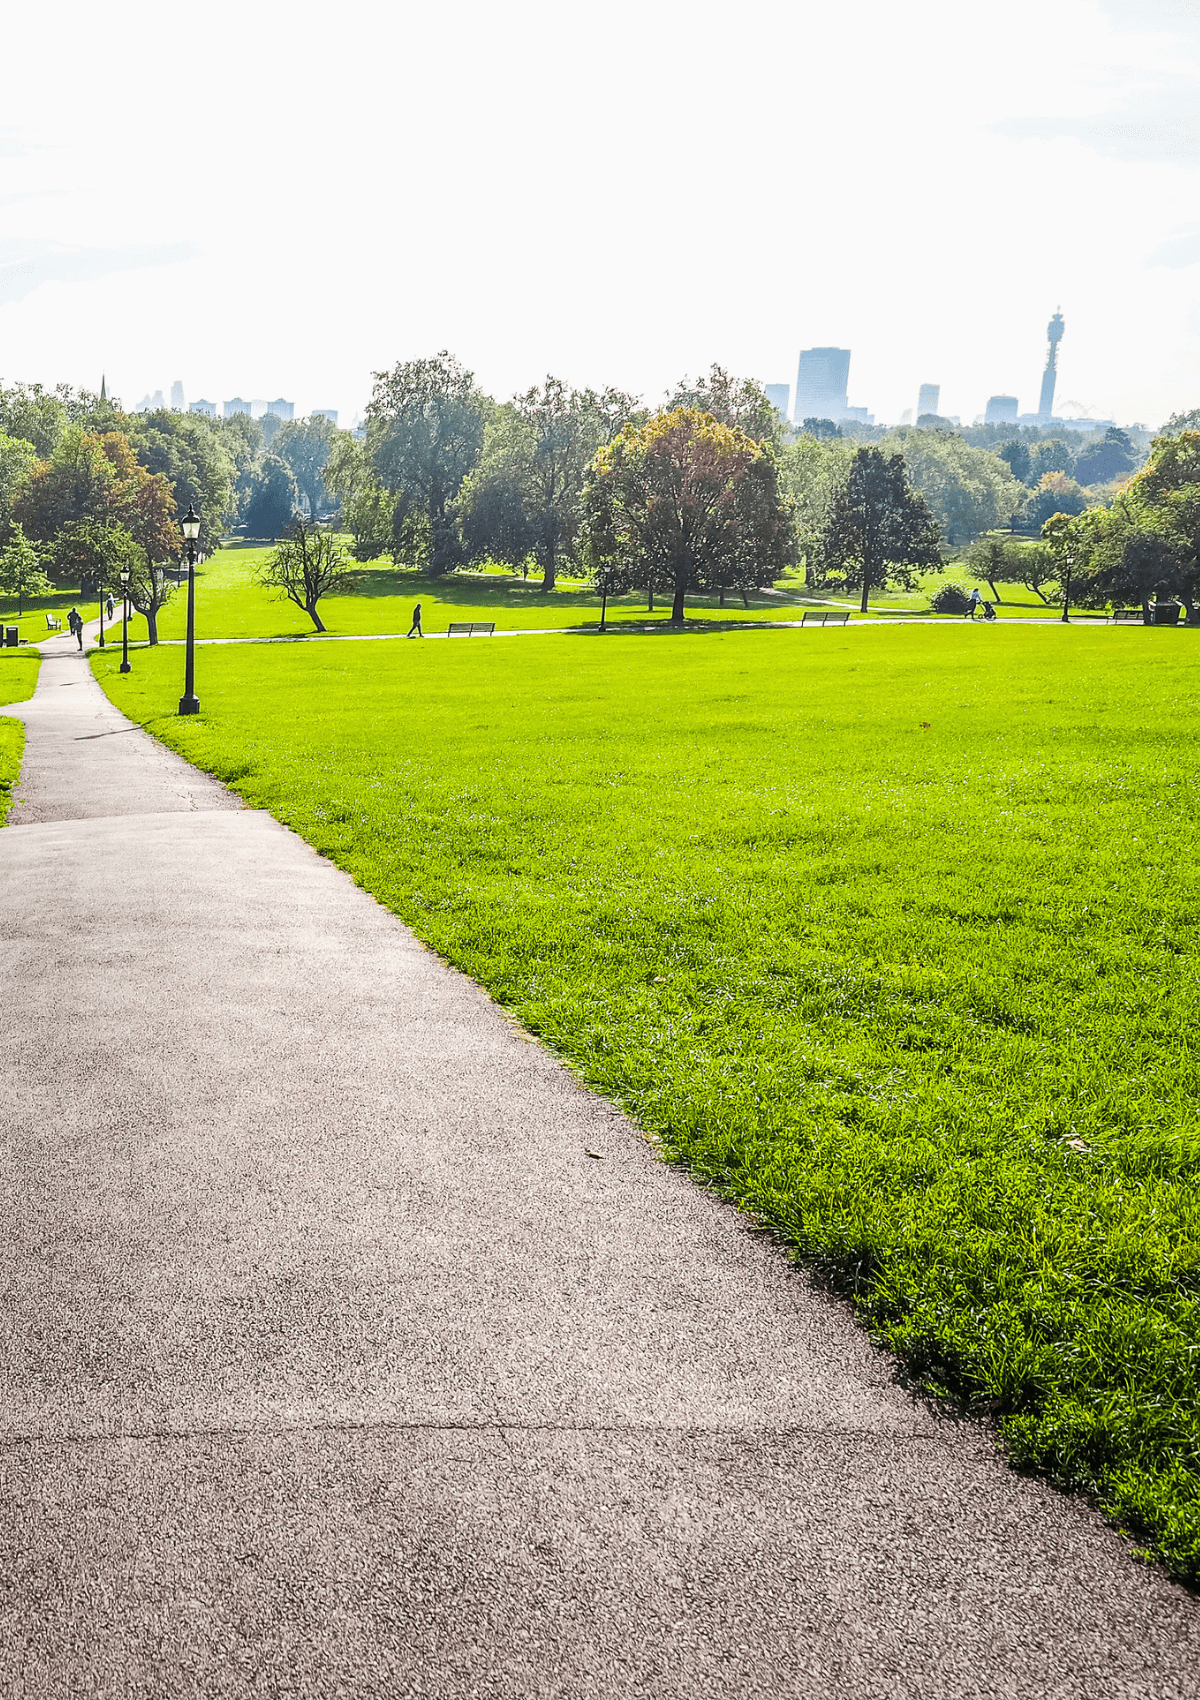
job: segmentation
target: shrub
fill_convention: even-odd
[[[960,584],[952,581],[941,584],[930,600],[934,612],[944,614],[965,615],[970,605],[970,593]]]

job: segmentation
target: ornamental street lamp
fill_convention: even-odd
[[[126,566],[120,569],[120,577],[122,589],[123,605],[122,658],[119,671],[124,674],[131,671],[128,655],[129,584],[130,580],[130,569]]]
[[[104,616],[105,612],[105,597],[107,593],[101,580],[97,592],[99,599],[99,626],[98,645],[102,650],[105,646]]]
[[[178,713],[182,715],[199,713],[200,704],[194,689],[194,570],[196,553],[195,544],[199,534],[201,519],[194,511],[193,505],[189,502],[189,508],[181,523],[188,559],[188,586],[185,677],[185,692],[179,703]]]
[[[1069,552],[1065,555],[1066,573],[1064,593],[1064,603],[1063,612],[1061,617],[1062,623],[1069,623],[1069,605],[1071,581],[1071,572],[1073,561],[1073,554]]]

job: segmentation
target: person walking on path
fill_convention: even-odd
[[[110,591],[106,598],[106,608],[107,616],[110,622],[112,621],[114,612],[114,600]]]
[[[421,623],[422,609],[421,604],[419,603],[414,606],[412,617],[412,624],[407,637],[411,638],[415,633],[423,638],[423,632]]]
[[[74,605],[69,612],[68,619],[69,630],[76,636],[78,647],[82,651],[82,639],[83,621]]]
[[[981,602],[981,595],[977,586],[973,588],[969,601],[969,605],[965,617],[973,620]]]

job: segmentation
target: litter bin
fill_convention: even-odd
[[[14,626],[9,626],[4,629],[5,644],[9,647],[19,647],[19,628]]]
[[[1181,605],[1177,603],[1156,603],[1153,608],[1153,625],[1177,625],[1181,610]]]

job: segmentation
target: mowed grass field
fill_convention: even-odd
[[[0,713],[0,827],[4,824],[10,807],[13,787],[18,779],[24,746],[25,732],[23,722]],[[5,649],[0,651],[0,706],[29,698],[35,688],[40,658],[35,652]]]
[[[554,592],[542,592],[540,574],[525,581],[501,569],[459,572],[437,580],[379,561],[354,565],[359,587],[354,594],[323,598],[319,611],[331,634],[354,636],[408,632],[413,604],[421,601],[426,632],[444,632],[451,621],[493,620],[501,631],[598,625],[601,604],[593,586],[564,576]],[[255,573],[270,553],[270,546],[233,542],[197,568],[197,634],[199,638],[313,637],[315,629],[304,611],[257,584]],[[716,596],[698,595],[688,599],[688,620],[734,623],[797,620],[808,605],[846,607],[857,620],[858,594],[839,590],[814,591],[804,583],[802,572],[788,573],[771,592],[751,592],[747,609],[736,592],[727,595],[723,609]],[[77,585],[30,603],[18,619],[16,598],[0,598],[0,622],[17,626],[22,640],[34,644],[47,636],[46,611],[63,620],[72,604],[90,621],[100,613],[98,601],[80,599]],[[930,596],[947,577],[969,585],[975,581],[960,563],[951,562],[943,574],[924,574],[916,590],[877,593],[871,600],[872,615],[928,614]],[[671,599],[657,595],[654,613],[648,613],[644,594],[637,593],[610,600],[607,617],[611,624],[668,625]],[[1054,617],[1054,612],[1021,586],[1005,586],[1000,618]],[[186,628],[186,593],[182,586],[159,615],[159,635],[164,642],[182,639]],[[139,647],[148,639],[145,619],[136,615],[130,621],[130,642]],[[107,644],[120,643],[120,604],[115,622],[106,632]]]
[[[1200,641],[1188,631],[956,625],[486,641],[209,649],[197,658],[201,717],[179,720],[180,651],[141,652],[123,680],[113,653],[92,660],[112,699],[169,744],[287,822],[483,985],[590,1083],[626,1108],[669,1157],[721,1190],[844,1292],[917,1384],[995,1420],[1012,1460],[1090,1494],[1179,1578],[1200,1582],[1200,1139],[1195,1019],[1200,957],[1194,920]]]

